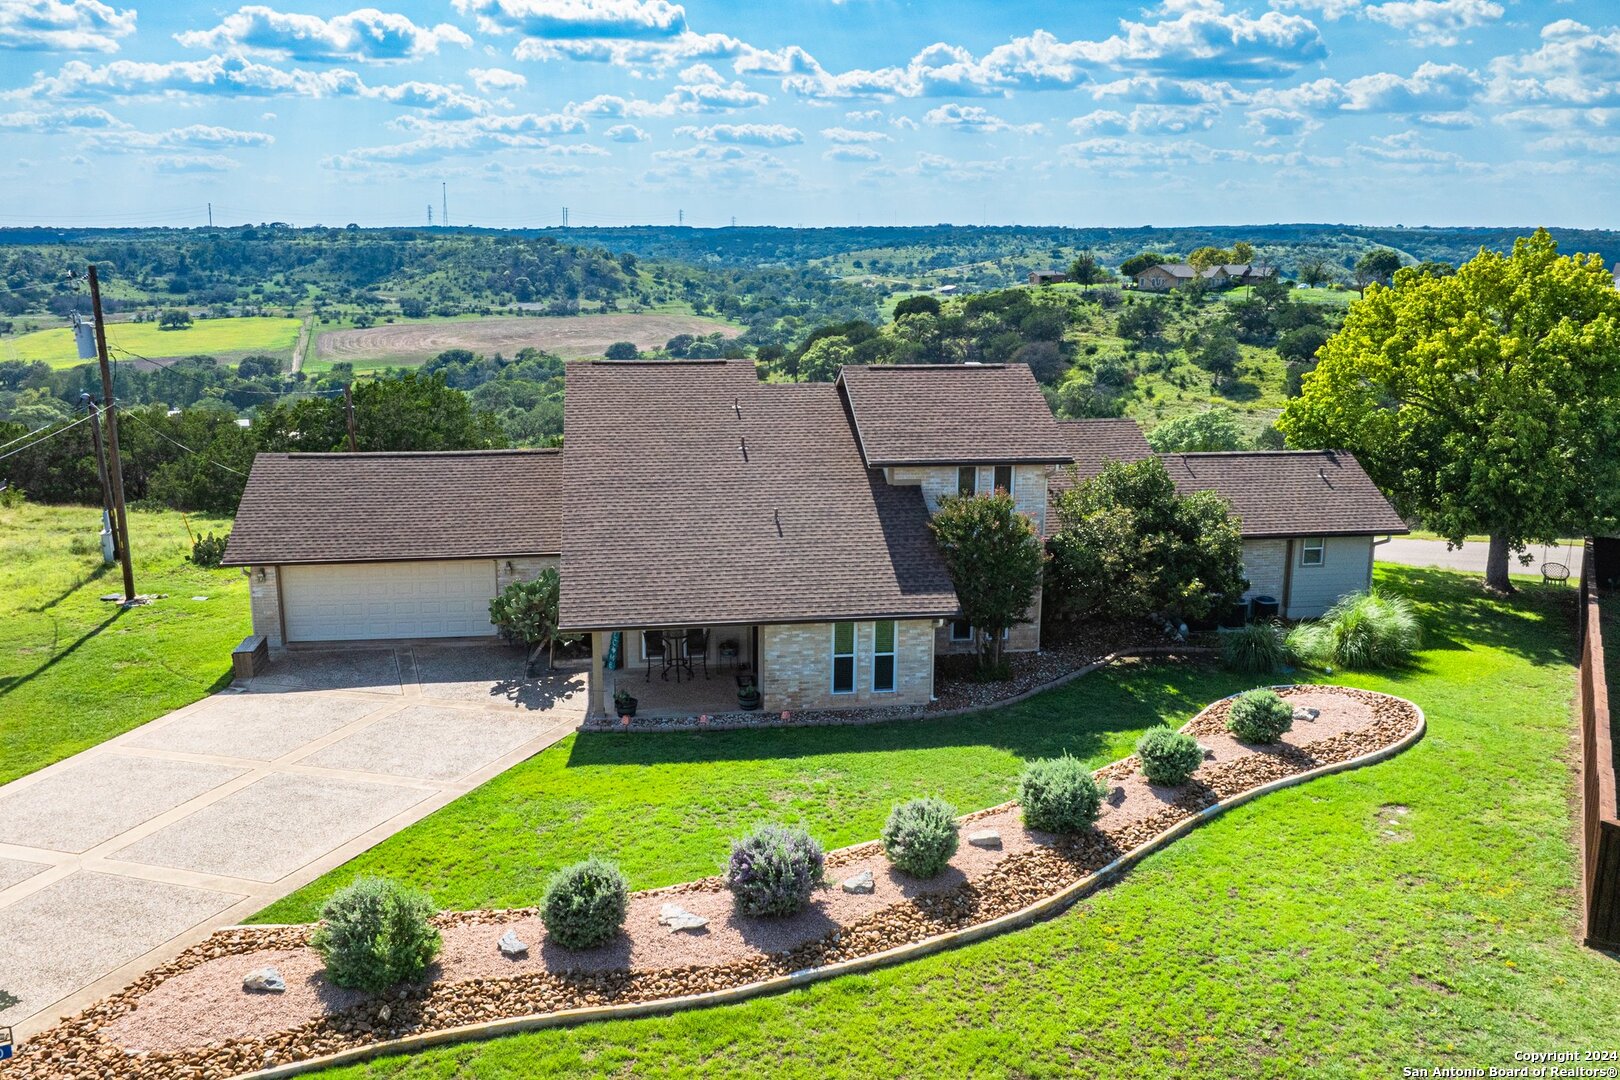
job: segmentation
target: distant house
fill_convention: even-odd
[[[1187,263],[1155,265],[1135,274],[1138,289],[1146,291],[1165,292],[1185,287],[1201,280],[1216,288],[1224,288],[1250,285],[1276,276],[1276,268],[1259,264],[1223,264],[1210,267],[1200,271]]]
[[[1046,285],[1068,281],[1068,276],[1066,272],[1059,270],[1039,270],[1028,273],[1028,284],[1033,285]]]
[[[1615,288],[1620,290],[1620,262],[1617,262],[1613,269],[1613,276]]]

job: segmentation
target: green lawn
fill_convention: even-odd
[[[1529,588],[1511,602],[1490,599],[1464,574],[1380,566],[1381,584],[1413,595],[1425,615],[1428,647],[1412,671],[1343,681],[1410,697],[1428,711],[1426,739],[1391,761],[1267,796],[1202,827],[1131,871],[1124,880],[1048,923],[915,963],[730,1007],[552,1031],[432,1050],[327,1073],[327,1077],[502,1080],[536,1076],[821,1076],[840,1072],[895,1076],[1399,1076],[1402,1066],[1511,1066],[1514,1050],[1612,1048],[1620,964],[1576,945],[1576,857],[1569,814],[1573,590]],[[640,888],[714,870],[736,824],[767,816],[805,821],[831,845],[873,836],[891,801],[914,790],[941,791],[965,810],[1002,799],[1020,758],[1067,748],[1097,763],[1124,753],[1136,732],[1153,723],[1177,724],[1242,680],[1200,665],[1133,665],[1099,673],[992,717],[868,728],[769,733],[578,737],[528,762],[375,849],[333,880],[363,868],[424,883],[448,905],[531,900],[544,869],[595,850],[617,856]],[[305,918],[330,881],[265,914]]]
[[[180,513],[129,513],[137,592],[169,594],[154,604],[125,610],[97,598],[122,589],[119,569],[103,567],[99,551],[100,509],[27,505],[0,512],[0,784],[25,775],[206,695],[229,681],[230,651],[249,630],[246,582],[239,569],[205,570],[186,561],[191,547]],[[226,531],[230,521],[189,516],[192,531]]]
[[[128,358],[123,351],[153,359],[203,355],[218,356],[249,353],[292,354],[301,321],[293,318],[248,317],[195,320],[189,328],[163,331],[156,323],[115,322],[106,324],[109,347],[115,360]],[[43,361],[58,369],[81,365],[71,328],[62,327],[0,340],[0,358],[29,361]]]

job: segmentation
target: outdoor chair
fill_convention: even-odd
[[[1551,562],[1544,562],[1541,567],[1544,584],[1559,583],[1566,583],[1570,577],[1570,570],[1566,564]]]
[[[709,631],[705,629],[693,629],[686,632],[683,645],[685,667],[689,675],[695,675],[692,664],[695,659],[703,666],[705,678],[709,678],[707,667],[707,655],[709,643]]]
[[[651,668],[655,660],[662,664],[661,677],[667,679],[667,673],[671,663],[671,658],[664,633],[660,631],[643,631],[643,649],[646,660],[646,672],[644,681],[650,681]]]

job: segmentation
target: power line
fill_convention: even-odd
[[[0,460],[4,460],[10,457],[24,452],[92,419],[89,414],[53,431],[33,442],[0,456]],[[43,429],[36,429],[36,431],[6,444],[1,449],[12,446]]]
[[[247,474],[214,460],[173,438],[146,421],[132,410],[124,412],[124,417],[134,419],[153,433],[193,455],[216,467],[239,476],[246,478]]]

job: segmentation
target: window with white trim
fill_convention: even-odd
[[[855,692],[856,674],[855,644],[856,640],[855,622],[837,622],[832,625],[832,669],[831,692],[835,694],[849,694]]]
[[[973,466],[963,466],[958,468],[958,495],[970,497],[977,493],[977,468]]]
[[[1010,495],[1015,495],[1015,469],[1009,465],[999,465],[994,467],[994,489],[1003,491]]]
[[[973,630],[969,622],[964,619],[956,619],[950,623],[950,641],[955,642],[971,642],[974,638]]]
[[[891,620],[875,622],[872,652],[872,691],[877,692],[893,692],[896,687],[896,652],[897,622]]]
[[[1300,558],[1300,566],[1305,567],[1319,567],[1325,563],[1325,537],[1307,537],[1301,539]]]

